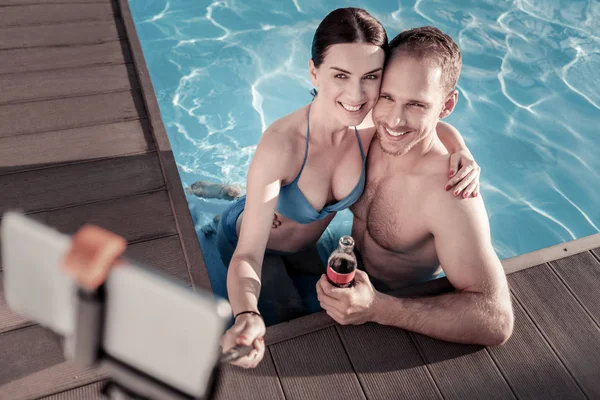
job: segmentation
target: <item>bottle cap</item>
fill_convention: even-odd
[[[340,247],[345,248],[353,248],[355,244],[354,239],[350,236],[346,235],[348,236],[343,236],[339,239],[339,243]]]

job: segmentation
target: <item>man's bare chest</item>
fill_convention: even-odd
[[[426,226],[423,204],[423,198],[419,194],[419,188],[412,184],[409,179],[404,179],[396,177],[384,177],[377,179],[371,179],[367,184],[363,196],[355,206],[355,215],[363,221],[370,237],[381,247],[395,253],[412,253],[422,247],[432,238]]]

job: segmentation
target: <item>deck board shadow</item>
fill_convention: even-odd
[[[121,64],[117,65],[77,67],[48,71],[40,71],[16,74],[8,74],[0,75],[0,85],[3,89],[2,98],[0,104],[11,104],[51,99],[81,96],[130,90],[139,88],[134,67],[130,64]]]
[[[96,65],[114,65],[131,63],[132,59],[127,42],[124,40],[117,40],[111,42],[87,45],[75,45],[64,47],[30,48],[7,50],[0,50],[0,56],[3,60],[0,64],[0,74],[19,74],[27,72],[34,72],[39,71],[81,67]]]
[[[0,28],[0,49],[11,49],[41,47],[78,45],[89,44],[97,44],[119,40],[121,38],[125,37],[122,22],[118,19],[108,21],[86,22],[77,22],[49,25]]]
[[[86,385],[73,389],[65,391],[41,398],[40,400],[78,400],[82,399],[89,400],[105,400],[106,398],[102,395],[101,390],[103,386],[108,380],[103,380],[90,384]]]
[[[4,122],[0,127],[0,138],[15,135],[54,131],[72,128],[92,126],[94,125],[137,120],[146,116],[143,100],[138,90],[126,91],[60,99],[13,104],[0,106],[0,119]]]
[[[68,3],[72,4],[87,3],[111,3],[115,0],[3,0],[2,5],[5,6],[28,5],[37,4],[50,4],[63,3],[67,4]]]
[[[408,332],[392,327],[370,323],[359,326],[336,326],[348,355],[367,398],[384,400],[393,399],[421,399],[426,400],[443,398]]]
[[[570,374],[534,324],[525,313],[521,305],[513,300],[513,306],[515,318],[514,329],[512,336],[504,345],[496,347],[489,347],[488,351],[498,367],[509,383],[518,399],[553,399],[557,400],[570,399],[585,399],[585,396]]]
[[[14,400],[22,400],[37,399],[41,397],[68,390],[102,380],[108,377],[102,369],[83,369],[72,362],[62,362],[48,368],[33,373],[25,377],[14,380],[0,387],[0,392],[5,399]]]
[[[246,399],[250,400],[277,399],[285,399],[282,389],[269,348],[267,348],[263,359],[256,369],[244,369],[230,365],[226,365],[221,368],[221,374],[216,386],[214,400],[229,400]]]
[[[444,399],[463,399],[467,398],[496,399],[515,399],[514,394],[487,351],[485,347],[476,345],[468,345],[445,342],[415,333],[411,333],[424,358],[431,373]]]
[[[4,295],[4,279],[3,274],[0,270],[0,334],[12,330],[21,328],[32,324],[28,319],[14,312],[9,308]],[[0,341],[0,351],[2,344]]]
[[[96,161],[85,163],[0,176],[0,214],[8,210],[18,209],[27,212],[43,211],[105,200],[153,191],[165,188],[155,152],[143,155]]]
[[[5,137],[0,139],[0,175],[30,170],[61,166],[66,164],[105,158],[138,155],[156,150],[148,129],[147,120],[136,120],[124,122],[99,125],[48,132]]]
[[[359,381],[347,356],[339,335],[334,327],[310,333],[292,340],[281,342],[270,346],[271,353],[281,382],[286,399],[317,399],[322,398],[346,400],[350,398],[355,399],[366,399]]]
[[[0,357],[3,366],[0,370],[0,386],[17,379],[25,377],[33,373],[63,362],[64,361],[60,336],[47,329],[36,325],[0,334]]]
[[[110,230],[124,237],[129,243],[160,238],[177,234],[167,196],[164,190],[149,193],[113,199],[61,209],[34,214],[31,217],[52,227],[66,234],[72,234],[85,223],[93,223]],[[0,251],[0,271],[3,270]]]
[[[597,356],[600,352],[600,330],[591,318],[565,287],[548,265],[544,264],[512,274],[508,277],[510,286],[515,298],[522,306],[534,323],[543,333],[546,339],[588,398],[600,398],[600,360]]]
[[[595,321],[600,328],[600,262],[589,252],[582,253],[549,263],[553,269],[568,286],[581,304]]]
[[[0,13],[0,26],[7,27],[41,25],[80,21],[114,21],[114,6],[110,3],[96,3],[80,4],[74,3],[72,4],[46,4],[24,5],[10,6],[4,7]]]
[[[73,234],[83,225],[87,223],[97,225],[124,237],[129,242],[139,242],[177,234],[177,232],[166,191],[161,190],[155,192],[119,198],[97,203],[83,205],[36,214],[35,217],[50,226],[66,234]]]
[[[191,281],[186,261],[181,248],[178,236],[176,235],[147,241],[129,245],[124,255],[143,264],[148,265],[164,274],[168,277],[185,286],[191,287]],[[26,326],[33,325],[28,319],[15,313],[9,309],[4,297],[4,286],[0,286],[0,333],[6,332]],[[0,283],[3,283],[3,274],[0,270]],[[0,340],[0,349],[4,345]]]

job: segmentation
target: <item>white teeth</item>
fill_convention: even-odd
[[[351,106],[340,102],[340,103],[346,110],[351,111],[357,111],[361,109],[362,105],[356,106]]]
[[[409,131],[399,132],[392,131],[386,127],[385,130],[386,128],[387,133],[388,133],[392,136],[396,137],[405,135]]]

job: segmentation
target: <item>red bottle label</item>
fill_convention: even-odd
[[[350,272],[352,273],[344,274],[340,274],[334,271],[332,268],[328,267],[327,270],[327,276],[330,281],[338,285],[345,285],[351,283],[353,280],[355,275],[355,271]]]

